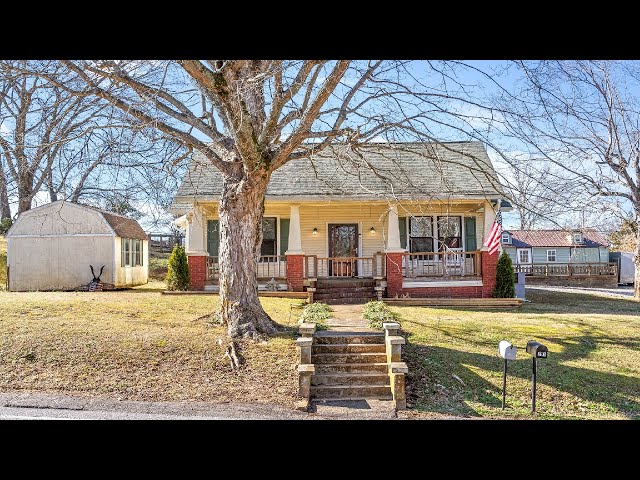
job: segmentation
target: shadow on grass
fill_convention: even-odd
[[[475,417],[482,415],[471,406],[471,402],[479,403],[500,413],[501,403],[501,376],[503,365],[502,360],[496,356],[447,348],[408,343],[402,354],[409,367],[406,390],[408,401],[418,410]],[[629,398],[637,395],[640,390],[640,380],[635,377],[613,373],[608,373],[566,365],[568,361],[584,358],[600,344],[612,343],[636,350],[640,350],[640,340],[621,341],[616,338],[598,336],[597,338],[588,334],[573,337],[555,338],[540,338],[541,342],[547,341],[561,344],[566,349],[561,353],[550,353],[549,358],[539,361],[538,385],[546,385],[559,392],[565,392],[585,401],[602,404],[627,418],[640,418],[640,403]],[[531,358],[524,353],[521,359],[509,363],[509,377],[516,377],[529,382],[531,378]],[[542,394],[539,389],[539,404],[564,400],[556,395]],[[494,377],[494,383],[489,382],[484,375]],[[566,411],[566,415],[575,415],[577,411]],[[475,372],[482,369],[484,376]],[[457,376],[464,384],[457,380],[453,375]]]

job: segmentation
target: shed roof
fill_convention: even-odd
[[[342,144],[332,146],[310,157],[291,161],[273,173],[267,191],[267,199],[307,198],[312,199],[334,197],[363,200],[392,196],[402,199],[424,199],[446,196],[473,197],[499,197],[504,195],[496,174],[482,142],[468,142],[428,143],[378,143],[359,146],[354,150]],[[222,174],[199,153],[195,153],[174,199],[173,209],[178,209],[193,200],[205,197],[218,197],[222,191]]]
[[[553,229],[555,230],[504,230],[505,233],[509,233],[512,238],[511,245],[517,248],[540,247],[605,247],[610,244],[603,235],[592,229],[585,229],[579,230],[583,233],[584,243],[580,244],[576,244],[572,243],[571,238],[572,230]]]

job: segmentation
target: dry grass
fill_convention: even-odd
[[[149,260],[149,279],[157,281],[164,282],[167,274],[168,266],[168,261],[169,253],[153,253],[153,256],[150,255]]]
[[[402,354],[409,366],[407,393],[409,402],[420,416],[446,415],[494,417],[528,417],[530,408],[531,359],[524,350],[527,340],[535,339],[547,345],[550,351],[548,359],[539,361],[537,412],[539,418],[640,418],[640,304],[625,299],[607,299],[593,295],[527,291],[527,298],[533,301],[518,311],[467,311],[456,309],[435,309],[415,307],[393,307],[402,317],[400,321],[409,341]],[[507,410],[501,411],[502,361],[497,355],[497,343],[505,338],[518,347],[518,360],[509,364]]]
[[[246,358],[246,366],[238,373],[232,372],[224,355],[224,329],[210,324],[208,316],[217,306],[218,296],[163,296],[158,292],[164,285],[151,283],[129,291],[95,293],[73,292],[0,293],[0,391],[15,390],[51,391],[92,395],[103,395],[125,399],[174,401],[179,400],[265,402],[287,405],[294,404],[296,389],[296,357],[294,328],[297,318],[292,318],[289,329],[263,343],[241,342],[241,354]],[[288,323],[289,305],[297,300],[262,298],[262,302],[267,312],[282,325]]]

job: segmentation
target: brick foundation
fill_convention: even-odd
[[[205,290],[204,288],[206,277],[206,256],[197,255],[189,255],[188,258],[189,269],[190,279],[190,290],[199,291]]]
[[[303,266],[304,260],[304,255],[287,255],[286,271],[288,287],[289,291],[300,292],[304,290],[303,286],[304,278]]]
[[[481,262],[483,286],[482,297],[487,298],[492,297],[493,291],[495,289],[496,281],[496,273],[497,265],[500,253],[496,252],[490,256],[488,251],[481,251]]]
[[[462,287],[442,287],[420,288],[410,288],[402,289],[398,296],[401,296],[408,293],[411,298],[483,298],[483,287],[479,286],[464,286]],[[395,295],[387,295],[390,297],[396,296]]]
[[[402,273],[402,261],[403,253],[386,253],[386,271],[387,291],[386,295],[393,298],[396,294],[401,297],[403,280]],[[422,288],[417,290],[423,290]]]

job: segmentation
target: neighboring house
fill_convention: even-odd
[[[358,300],[375,297],[377,290],[388,296],[437,297],[490,297],[495,284],[495,270],[498,254],[490,255],[482,245],[495,217],[497,206],[509,207],[483,144],[479,142],[372,144],[359,147],[355,153],[342,146],[326,150],[310,159],[291,161],[273,173],[266,195],[261,253],[257,266],[260,289],[278,283],[280,288],[296,292],[317,287],[316,298],[329,299],[333,296]],[[172,214],[181,215],[175,223],[186,229],[186,247],[191,273],[191,289],[217,291],[218,273],[218,201],[222,187],[222,175],[196,153],[170,208]]]
[[[93,208],[64,201],[57,201],[22,213],[7,234],[8,257],[7,262],[9,291],[57,290],[70,290],[89,283],[92,279],[90,264],[97,275],[104,264],[101,281],[118,287],[126,287],[148,283],[148,236],[134,219]]]
[[[505,230],[502,234],[502,247],[510,255],[516,271],[525,272],[529,284],[577,285],[600,286],[615,286],[617,282],[617,264],[609,262],[609,242],[599,233],[592,229],[559,230]]]

